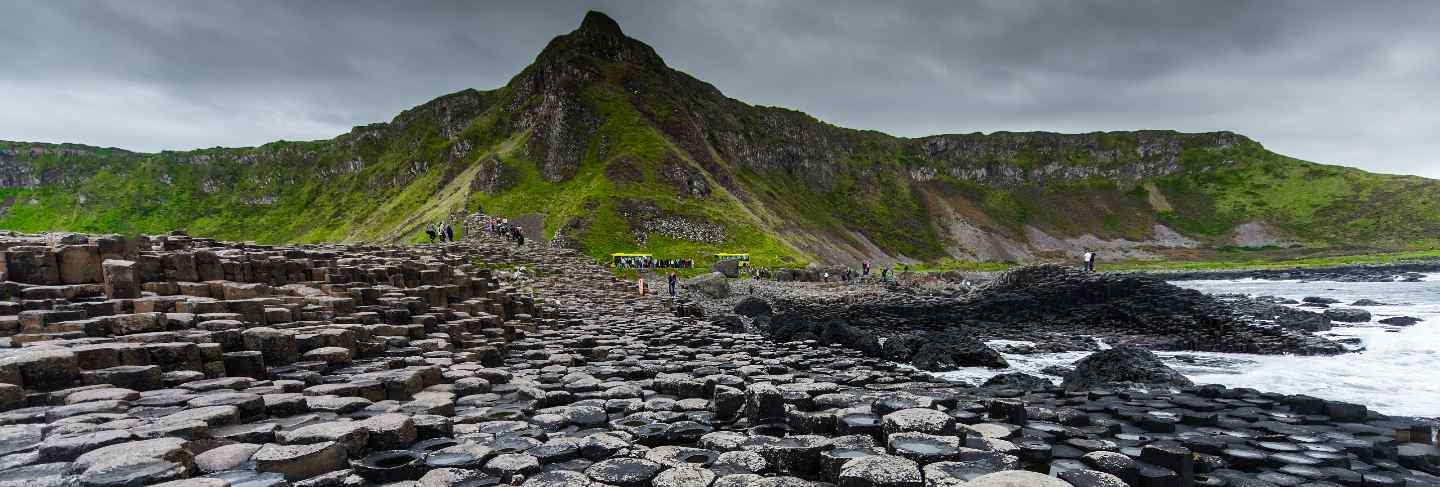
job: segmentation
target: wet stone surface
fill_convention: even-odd
[[[748,333],[729,319],[697,317],[694,306],[657,296],[640,297],[588,257],[563,249],[485,239],[441,246],[255,246],[175,235],[130,239],[102,235],[71,238],[102,250],[93,282],[51,282],[42,268],[9,275],[0,292],[17,325],[0,350],[0,382],[10,398],[0,411],[0,486],[86,485],[272,486],[867,486],[1438,485],[1440,455],[1430,423],[1383,416],[1358,405],[1167,380],[1163,385],[1087,383],[1067,389],[1017,376],[978,387],[947,383],[857,348]],[[52,256],[66,256],[39,236],[0,237],[5,251]],[[772,310],[752,301],[743,310],[761,317]]]

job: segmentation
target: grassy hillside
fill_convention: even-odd
[[[1207,256],[1244,247],[1330,253],[1434,249],[1440,225],[1440,183],[1422,178],[1378,175],[1286,158],[1238,134],[1153,131],[1077,134],[1027,133],[962,134],[909,139],[833,126],[796,111],[743,104],[700,80],[669,68],[647,45],[623,35],[611,19],[592,12],[575,32],[558,37],[508,85],[489,91],[467,90],[443,96],[381,123],[360,127],[330,140],[147,154],[67,144],[0,142],[0,229],[156,233],[182,227],[197,235],[265,242],[418,241],[425,223],[477,211],[514,217],[538,214],[547,236],[597,256],[641,249],[663,257],[704,259],[716,251],[749,251],[761,266],[901,258],[960,269],[970,261],[1040,258],[1099,243],[1168,257]]]

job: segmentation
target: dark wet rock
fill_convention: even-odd
[[[1414,325],[1423,321],[1423,320],[1417,318],[1404,316],[1385,318],[1378,321],[1379,323],[1388,325],[1405,327]]]
[[[1050,380],[1040,377],[1018,372],[1011,372],[997,375],[985,381],[982,385],[985,387],[992,387],[1013,388],[1025,390],[1032,390],[1043,389],[1054,385]]]
[[[1255,317],[1263,319],[1271,319],[1275,324],[1284,328],[1303,330],[1313,332],[1332,330],[1332,319],[1330,313],[1318,313],[1277,305],[1267,307],[1262,311],[1250,311]]]
[[[1064,378],[1063,377],[1070,374],[1074,370],[1071,366],[1051,365],[1041,369],[1040,373]]]
[[[821,341],[830,344],[836,344],[859,351],[868,356],[875,357],[881,356],[883,352],[882,342],[875,335],[837,320],[832,320],[824,324],[819,335]]]
[[[923,343],[914,350],[911,361],[918,369],[930,371],[949,371],[964,367],[977,367],[1004,368],[1010,366],[1005,358],[974,337],[947,335],[942,336],[932,335],[925,338]]]
[[[1074,371],[1065,377],[1063,387],[1069,390],[1084,390],[1107,384],[1130,383],[1156,386],[1187,387],[1193,385],[1190,380],[1163,363],[1155,354],[1140,348],[1129,346],[1121,346],[1093,354],[1077,362]]]
[[[1362,309],[1352,308],[1331,308],[1324,311],[1324,315],[1332,321],[1336,322],[1355,323],[1360,323],[1369,322],[1372,316],[1370,312]]]
[[[960,438],[956,436],[943,436],[909,432],[888,434],[886,441],[888,453],[913,460],[922,465],[938,462],[954,460],[959,456]]]

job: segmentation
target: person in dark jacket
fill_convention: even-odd
[[[437,237],[437,228],[433,222],[428,224],[425,231],[430,240],[431,244],[434,244]]]
[[[450,242],[454,242],[454,234],[452,225],[447,222],[443,226],[443,230],[445,241]]]
[[[673,271],[668,274],[668,288],[669,294],[672,298],[676,296],[677,292],[677,285],[678,277],[676,273]]]

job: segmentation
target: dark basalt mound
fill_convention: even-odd
[[[1035,390],[1044,389],[1054,385],[1050,380],[1036,376],[1018,372],[1013,372],[993,376],[982,384],[983,387],[988,387],[1005,388],[1027,390]]]
[[[817,340],[822,344],[842,346],[860,351],[869,357],[879,357],[898,362],[909,362],[921,370],[934,371],[949,371],[964,367],[1006,368],[1009,364],[1002,355],[973,336],[962,333],[933,333],[922,335],[907,335],[888,338],[883,345],[875,334],[838,320],[831,320],[821,324],[814,323],[797,314],[789,313],[775,316],[769,323],[768,334],[777,341]]]
[[[1035,341],[1037,351],[1095,350],[1097,338],[1113,344],[1129,344],[1151,349],[1276,354],[1328,355],[1346,352],[1342,345],[1309,333],[1330,329],[1330,319],[1319,313],[1299,310],[1274,302],[1238,296],[1216,297],[1141,275],[1087,273],[1057,265],[1038,265],[1011,270],[962,298],[894,293],[856,304],[838,305],[832,301],[791,300],[775,303],[785,317],[777,316],[770,335],[781,340],[809,339],[820,334],[820,325],[834,320],[887,339],[884,358],[909,363],[921,346],[904,337],[965,335],[981,342],[996,339]],[[938,359],[931,365],[944,368],[950,364]]]
[[[1063,387],[1069,390],[1083,390],[1101,386],[1117,384],[1135,384],[1180,387],[1188,387],[1193,384],[1188,378],[1166,365],[1152,352],[1137,347],[1121,346],[1111,349],[1095,353],[1077,362],[1073,371],[1064,378]]]
[[[1003,356],[973,337],[954,337],[930,335],[921,339],[922,343],[914,352],[911,358],[912,365],[922,370],[933,371],[949,371],[964,367],[1006,368],[1010,365]]]

